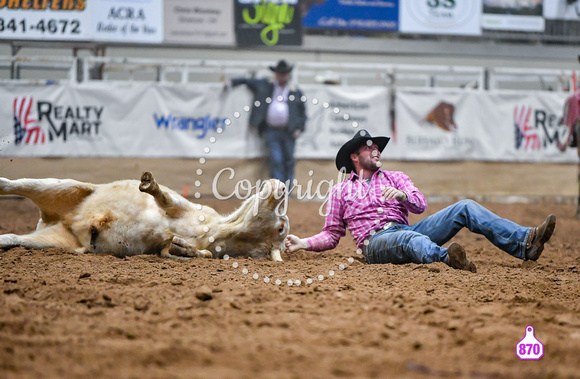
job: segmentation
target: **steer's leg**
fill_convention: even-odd
[[[96,185],[77,181],[69,179],[23,179],[11,180],[4,178],[0,178],[0,195],[16,195],[25,197],[30,199],[40,208],[42,220],[46,223],[52,223],[61,219],[81,202],[85,197],[89,195],[96,189]]]
[[[60,223],[56,224],[26,235],[6,234],[0,236],[0,249],[7,249],[20,246],[32,249],[39,249],[55,247],[72,248],[82,248],[76,237],[66,228]]]
[[[178,256],[179,257],[190,257],[209,258],[213,258],[212,253],[208,250],[203,249],[199,250],[192,244],[181,238],[177,236],[174,236],[170,245],[162,250],[161,256],[172,257]]]
[[[141,182],[139,186],[140,191],[147,193],[153,196],[158,206],[164,210],[169,217],[176,218],[182,216],[187,210],[181,205],[175,202],[171,195],[161,190],[158,184],[150,172],[144,172],[141,178]]]

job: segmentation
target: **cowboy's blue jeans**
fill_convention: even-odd
[[[270,178],[274,178],[283,182],[290,188],[294,178],[295,162],[294,156],[295,144],[295,140],[288,130],[288,128],[282,128],[268,127],[265,131],[265,141],[269,156],[269,172]]]
[[[517,258],[524,259],[527,238],[532,228],[521,226],[509,220],[501,218],[474,201],[470,200],[462,200],[412,225],[396,225],[386,230],[379,231],[371,237],[365,251],[366,258],[368,263],[388,263],[399,264],[412,262],[417,263],[448,262],[447,249],[441,246],[455,236],[462,228],[466,227],[471,231],[484,236],[497,247]]]

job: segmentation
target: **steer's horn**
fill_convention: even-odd
[[[280,249],[272,249],[270,255],[271,259],[274,261],[278,261],[282,262],[283,261],[281,257],[281,253]]]

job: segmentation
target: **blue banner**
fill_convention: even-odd
[[[302,0],[302,26],[308,28],[331,29],[380,31],[398,31],[399,7],[399,0]]]

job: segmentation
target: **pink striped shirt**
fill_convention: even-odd
[[[322,251],[336,248],[341,237],[345,236],[347,228],[349,230],[359,248],[363,249],[364,241],[370,236],[371,231],[381,229],[387,222],[394,222],[408,225],[408,217],[409,211],[416,214],[424,212],[427,206],[426,198],[415,186],[408,176],[402,172],[394,172],[377,170],[369,181],[361,180],[357,174],[352,172],[349,178],[344,181],[333,186],[326,208],[325,225],[320,233],[306,239],[310,251]],[[402,201],[395,200],[385,201],[381,194],[386,187],[393,187],[402,191],[406,194],[407,198]]]

